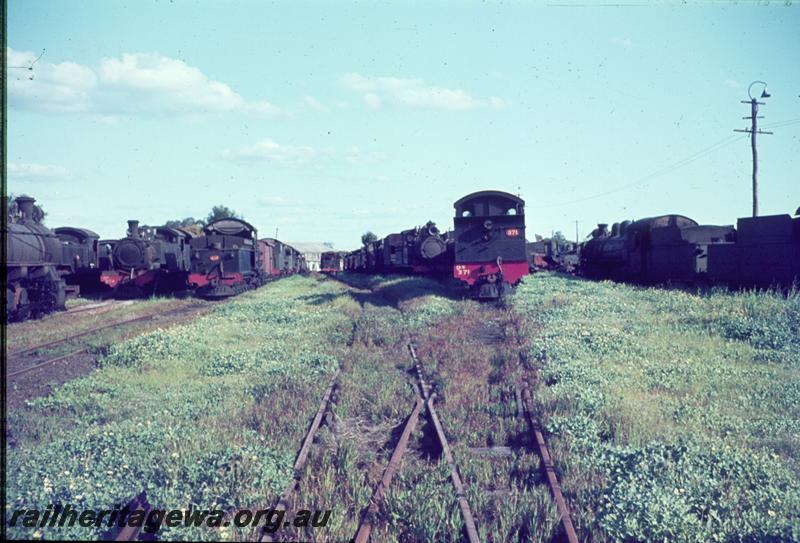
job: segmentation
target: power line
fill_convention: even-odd
[[[787,126],[794,124],[800,123],[800,118],[796,118],[794,119],[790,119],[767,124],[763,125],[764,128],[773,128]]]
[[[534,208],[555,207],[569,205],[594,199],[625,190],[644,183],[656,177],[664,175],[698,160],[731,144],[742,139],[747,136],[741,136],[731,135],[697,152],[663,168],[627,184],[599,193],[589,196],[573,200],[552,204],[537,206],[528,206],[528,208]]]
[[[664,175],[696,161],[702,158],[734,143],[746,138],[748,136],[743,136],[731,135],[718,141],[711,145],[659,170],[638,179],[630,183],[596,194],[568,201],[543,205],[534,206],[528,205],[529,209],[557,207],[579,203],[609,195],[644,183],[656,177]],[[800,118],[794,118],[763,125],[763,128],[776,128],[800,123]]]

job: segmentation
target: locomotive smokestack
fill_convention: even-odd
[[[35,199],[31,197],[27,196],[20,196],[16,198],[16,202],[23,221],[24,220],[33,220],[34,217],[33,212]]]
[[[598,230],[601,235],[606,234],[608,231],[608,224],[603,223],[599,223],[598,226]]]
[[[128,220],[128,233],[130,237],[135,238],[139,238],[139,228],[138,230],[139,220]]]

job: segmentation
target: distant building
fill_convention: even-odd
[[[320,269],[321,253],[333,250],[331,246],[322,243],[312,242],[286,242],[304,255],[309,271],[319,271]]]

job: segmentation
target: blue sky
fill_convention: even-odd
[[[47,225],[87,226],[105,237],[122,237],[129,217],[153,224],[187,216],[203,217],[218,202],[239,211],[263,233],[297,241],[333,241],[341,249],[354,248],[365,229],[383,235],[428,221],[452,226],[452,202],[472,191],[493,188],[521,194],[527,203],[528,235],[561,230],[573,238],[578,219],[582,238],[595,224],[677,211],[704,223],[729,224],[751,212],[749,139],[732,129],[745,127],[747,88],[752,80],[767,80],[772,96],[761,109],[764,126],[781,123],[758,141],[762,214],[794,213],[800,198],[800,2],[718,4],[665,2],[658,7],[528,3],[422,2],[380,5],[360,2],[56,1],[8,0],[8,189],[37,197],[48,212]]]

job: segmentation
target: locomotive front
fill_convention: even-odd
[[[244,221],[234,218],[222,218],[208,224],[204,229],[205,235],[195,238],[191,241],[192,252],[191,269],[188,279],[189,284],[193,286],[197,295],[206,298],[222,298],[235,295],[264,283],[268,270],[263,267],[268,264],[260,254],[256,228]],[[263,246],[268,246],[264,241]]]
[[[98,242],[98,265],[102,270],[100,281],[123,295],[138,295],[145,291],[160,289],[169,291],[185,287],[186,276],[189,271],[191,253],[189,243],[191,237],[187,232],[167,227],[140,227],[138,220],[128,220],[127,237],[111,242]]]
[[[515,195],[499,191],[481,191],[466,196],[455,202],[454,235],[455,240],[453,277],[469,284],[475,297],[482,299],[495,299],[500,297],[529,272],[526,250],[524,212],[524,201]]]

